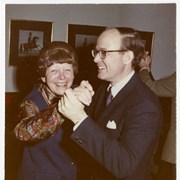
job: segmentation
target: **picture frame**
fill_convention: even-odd
[[[148,51],[150,56],[152,57],[153,53],[153,49],[155,34],[155,32],[143,31],[138,31],[143,41],[145,46],[145,50]]]
[[[89,43],[96,43],[92,40],[94,39],[95,41],[96,39],[99,35],[105,28],[105,26],[101,26],[87,25],[68,24],[68,41],[72,46],[76,48],[76,47],[81,46],[81,42],[83,46],[83,39],[87,38],[87,43],[86,41],[87,45],[86,43],[87,46]],[[89,42],[88,43],[88,38],[91,41]]]
[[[104,26],[83,25],[73,24],[68,24],[68,43],[76,50],[79,60],[79,72],[75,80],[76,83],[80,83],[82,79],[88,80],[93,85],[95,89],[99,85],[100,81],[97,77],[97,69],[95,63],[93,62],[93,58],[91,54],[91,50],[95,47],[96,40],[99,35],[106,27]],[[143,41],[145,46],[145,50],[148,51],[150,56],[152,56],[153,49],[154,37],[155,33],[154,32],[142,31],[138,31]],[[134,70],[138,71],[138,68]]]
[[[148,51],[148,53],[152,58],[153,53],[153,49],[155,34],[154,32],[144,31],[138,31],[141,37],[141,38],[143,41],[145,47],[145,51]],[[139,72],[140,68],[138,67],[136,67],[135,70],[137,72]],[[150,63],[150,70],[151,68],[152,60]],[[152,78],[153,79],[154,79],[151,73],[150,74]]]
[[[76,48],[79,44],[80,46],[80,42],[77,42],[77,37],[79,40],[80,41],[81,41],[80,38],[78,38],[78,36],[82,36],[83,39],[83,36],[96,36],[96,37],[106,28],[105,26],[101,26],[85,25],[69,24],[68,27],[68,41],[72,46]],[[152,56],[153,50],[153,46],[154,42],[155,34],[154,32],[144,31],[140,31],[140,30],[138,31],[140,35],[144,42],[145,46],[145,50],[148,51],[151,56]]]
[[[52,22],[44,21],[23,20],[11,19],[10,22],[10,31],[9,58],[9,65],[17,65],[22,61],[29,61],[33,59],[37,58],[40,51],[47,43],[51,42],[52,38],[53,24]]]
[[[94,48],[96,41],[97,38],[100,34],[105,28],[105,26],[82,25],[73,24],[68,24],[68,42],[76,51],[78,56],[79,62],[79,68],[78,75],[76,75],[74,82],[77,84],[81,82],[81,80],[88,80],[94,87],[95,90],[96,88],[100,82],[100,81],[97,77],[97,69],[95,63],[93,62],[93,58],[91,54],[92,47],[93,48]]]

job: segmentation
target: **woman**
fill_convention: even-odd
[[[61,125],[64,121],[57,109],[57,103],[59,99],[63,95],[65,90],[72,87],[74,76],[78,70],[78,62],[76,54],[70,45],[64,42],[51,42],[41,50],[38,63],[38,71],[42,81],[40,84],[36,84],[33,89],[24,99],[20,106],[20,123],[15,127],[14,131],[17,138],[22,141],[28,141],[24,148],[23,157],[18,177],[19,180],[58,180],[62,179],[71,180],[76,179],[76,167],[72,161],[72,159],[63,146],[68,132],[72,130],[71,127],[65,128]],[[49,135],[54,134],[53,137]]]

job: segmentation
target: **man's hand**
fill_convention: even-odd
[[[143,69],[147,69],[149,72],[150,70],[151,56],[150,58],[149,53],[147,50],[144,55],[139,64],[140,70]]]
[[[93,88],[92,88],[91,84],[87,81],[82,81],[80,85],[77,87],[73,89],[73,92],[76,97],[79,101],[85,105],[87,105],[87,106],[91,103],[92,99],[92,97],[94,94]]]
[[[67,89],[64,94],[59,101],[58,105],[58,109],[60,113],[64,115],[65,117],[69,119],[75,124],[80,121],[84,120],[87,116],[86,112],[84,110],[84,106],[75,96],[72,89]]]

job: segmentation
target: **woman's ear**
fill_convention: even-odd
[[[134,57],[134,55],[132,51],[128,51],[126,52],[125,52],[124,56],[125,56],[124,60],[124,64],[128,64],[131,63]]]
[[[45,81],[45,77],[41,77],[41,79],[45,84],[46,79]]]

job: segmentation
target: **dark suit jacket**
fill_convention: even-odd
[[[114,179],[135,180],[147,180],[149,177],[150,160],[157,143],[161,128],[161,110],[159,102],[153,92],[142,83],[135,73],[130,80],[120,92],[115,97],[109,106],[105,108],[105,95],[108,84],[104,84],[100,87],[95,96],[93,102],[88,110],[89,112],[89,117],[83,121],[81,125],[74,131],[71,137],[76,144],[77,144],[95,160],[94,163],[86,162],[86,169],[89,174],[92,174],[91,179],[106,180]],[[114,121],[116,124],[116,129],[111,129],[106,127],[108,121]],[[81,160],[86,159],[84,156]]]

